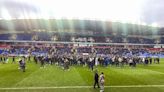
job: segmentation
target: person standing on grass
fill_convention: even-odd
[[[94,89],[97,84],[98,88],[100,88],[99,85],[99,76],[97,70],[95,71],[94,80]]]
[[[100,76],[100,92],[104,92],[104,87],[105,77],[103,71]]]
[[[37,58],[39,57],[34,56],[34,61],[37,65],[38,62],[38,59]]]
[[[94,64],[94,58],[92,57],[90,57],[90,68],[93,72]]]
[[[99,64],[98,58],[100,57],[96,56],[95,59],[95,66],[97,67]]]
[[[160,61],[160,58],[158,56],[157,58],[157,62],[159,65]]]
[[[15,56],[13,56],[12,59],[12,63],[15,63]]]
[[[5,61],[5,56],[3,54],[2,58],[2,62],[4,65]]]
[[[29,53],[28,58],[28,62],[31,62],[31,57]]]
[[[3,59],[1,55],[0,56],[0,63],[3,62]]]
[[[152,64],[152,57],[150,57],[149,60],[150,64]]]
[[[119,66],[122,67],[124,65],[122,64],[123,60],[121,56],[118,58],[119,64]]]
[[[22,63],[22,71],[25,72],[26,66],[25,58],[23,58]]]
[[[19,60],[20,71],[21,69],[24,73],[25,71],[25,67],[26,69],[25,64],[26,66],[25,59],[23,58]]]
[[[64,70],[69,70],[69,62],[67,58],[65,58],[64,61]]]
[[[144,63],[146,65],[148,65],[149,62],[147,56]]]
[[[45,57],[41,56],[40,59],[41,68],[45,68]]]

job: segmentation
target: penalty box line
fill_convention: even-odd
[[[39,89],[37,90],[42,89],[74,89],[89,88],[93,88],[93,86],[60,86],[58,87],[18,87],[4,88],[0,88],[0,90],[27,90],[30,89],[28,90],[32,89],[30,90]],[[121,86],[117,85],[119,86],[105,86],[105,88],[148,88],[146,87],[150,88],[148,87],[160,88],[164,87],[164,85],[119,85]]]

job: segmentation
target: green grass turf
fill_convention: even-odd
[[[48,65],[44,69],[40,68],[40,64],[37,65],[32,62],[31,63],[27,63],[27,69],[25,73],[21,72],[18,68],[18,64],[11,64],[11,57],[8,64],[4,64],[0,63],[0,88],[21,87],[51,87],[72,86],[91,86],[93,85],[93,81],[94,73],[87,68],[89,67],[76,66],[72,66],[70,67],[70,71],[63,71],[60,67],[53,65],[52,66]],[[105,68],[99,66],[98,69],[99,73],[103,71],[105,75],[105,85],[107,86],[136,85],[164,85],[164,59],[161,59],[161,63],[159,64],[154,64],[146,66],[142,65],[139,65],[135,68],[131,68],[127,66],[123,67],[125,68],[121,68],[113,67],[109,66]],[[5,90],[0,89],[0,92],[99,92],[99,90],[98,89],[88,88],[76,88],[72,89],[68,88],[70,89],[34,89],[22,90],[18,89],[12,90],[11,89]],[[164,87],[144,87],[140,88],[134,87],[132,88],[105,88],[105,92],[164,92]]]

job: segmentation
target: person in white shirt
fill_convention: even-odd
[[[95,60],[95,66],[98,66],[99,64],[98,57],[96,57]]]
[[[143,57],[142,59],[142,63],[144,63],[145,62],[145,58]]]
[[[100,81],[99,79],[100,83],[100,92],[104,92],[104,87],[105,77],[103,71],[100,76]]]
[[[118,59],[120,67],[121,66],[123,66],[122,62],[123,60],[120,56]]]
[[[115,63],[115,56],[113,56],[112,59],[112,65],[116,64]]]

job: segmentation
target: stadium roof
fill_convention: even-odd
[[[0,20],[0,28],[1,32],[4,31],[16,31],[35,32],[35,31],[39,32],[41,31],[46,32],[50,31],[59,32],[90,32],[88,31],[95,32],[102,32],[110,34],[113,33],[122,34],[129,35],[127,34],[136,35],[163,35],[164,30],[163,28],[147,26],[143,25],[133,24],[126,23],[112,22],[106,21],[88,20],[77,20],[59,19],[61,20],[53,19],[17,19],[15,20]]]
[[[115,21],[133,23],[156,26],[164,26],[164,21],[163,23],[164,17],[164,13],[160,11],[164,9],[163,5],[164,1],[162,0],[0,0],[0,19],[4,19],[8,20],[13,19],[34,19],[38,18],[51,19],[49,18],[58,19],[64,18],[69,19],[78,19],[85,20],[89,19],[94,20],[104,20]]]

